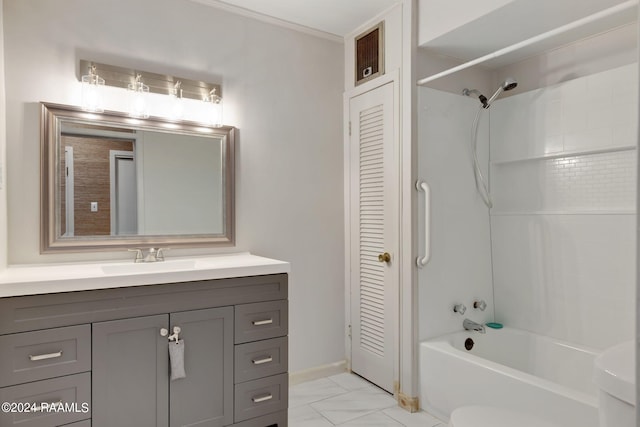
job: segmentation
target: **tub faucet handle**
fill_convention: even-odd
[[[456,304],[455,306],[454,304],[453,311],[456,313],[460,313],[458,314],[463,315],[464,314],[466,310],[466,306],[463,304]]]
[[[479,300],[481,301],[474,301],[473,306],[474,309],[478,309],[482,311],[483,311],[486,309],[487,305],[485,301],[483,300]]]

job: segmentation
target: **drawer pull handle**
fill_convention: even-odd
[[[273,361],[273,357],[271,356],[267,356],[267,357],[260,359],[253,359],[252,362],[255,365],[259,365],[271,362]]]
[[[49,359],[58,358],[62,356],[63,352],[61,349],[60,351],[52,353],[47,354],[35,355],[30,355],[28,356],[31,362],[32,361],[37,361]]]
[[[260,397],[252,397],[252,401],[255,403],[259,403],[267,401],[273,399],[273,395],[270,393]]]
[[[268,319],[260,320],[256,321],[252,321],[252,324],[255,326],[260,326],[264,325],[273,324],[273,318]]]
[[[41,412],[45,406],[48,409],[53,407],[57,407],[63,404],[62,400],[57,400],[59,401],[49,402],[42,402],[36,406],[32,408],[32,412]]]

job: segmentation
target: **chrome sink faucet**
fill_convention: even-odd
[[[471,320],[467,318],[465,318],[463,322],[463,326],[465,330],[478,331],[476,332],[483,333],[484,335],[485,331],[486,333],[484,325],[482,325]]]
[[[137,252],[134,259],[134,263],[143,263],[164,261],[165,260],[163,251],[169,250],[166,248],[149,248],[145,256],[143,249],[137,248],[139,249],[129,249],[129,251]]]

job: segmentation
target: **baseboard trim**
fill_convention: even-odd
[[[408,396],[399,390],[396,396],[397,396],[398,405],[402,408],[411,413],[418,412],[420,408],[419,407],[419,397],[412,397]]]
[[[341,361],[308,369],[292,373],[289,374],[289,385],[291,386],[305,382],[347,372],[347,368],[346,361]]]

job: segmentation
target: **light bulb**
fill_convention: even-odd
[[[170,95],[170,109],[169,114],[170,118],[175,120],[179,120],[183,118],[184,112],[184,104],[182,96],[181,82],[179,81],[174,85],[174,89]]]
[[[214,88],[210,93],[204,100],[208,104],[207,113],[207,122],[212,125],[216,127],[221,127],[223,124],[222,117],[223,119],[223,111],[222,98],[214,93],[217,91]]]
[[[105,80],[97,75],[95,66],[93,65],[89,67],[89,74],[82,76],[81,80],[82,82],[82,102],[81,106],[83,110],[91,112],[104,112],[102,94],[105,83]]]
[[[211,106],[211,110],[209,115],[210,121],[211,124],[216,127],[221,127],[222,125],[222,103],[221,101],[217,103],[213,103]]]
[[[130,93],[130,97],[129,116],[136,118],[148,118],[149,116],[146,99],[150,88],[142,83],[140,74],[138,74],[134,83],[128,84],[128,89]]]

